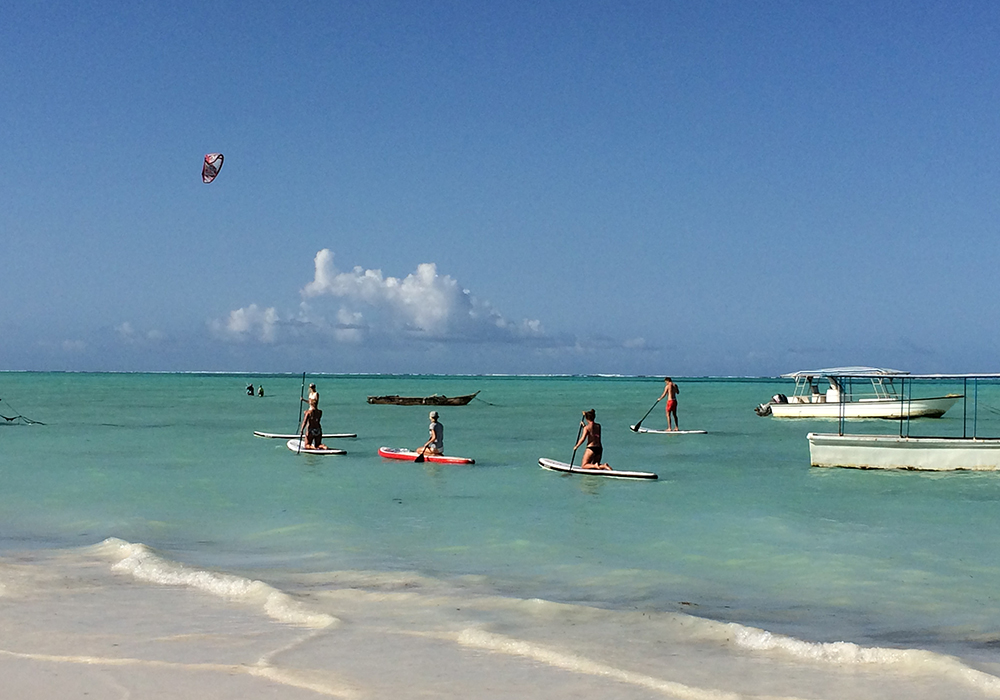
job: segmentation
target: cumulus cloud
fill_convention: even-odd
[[[314,257],[315,278],[302,289],[302,320],[318,324],[324,323],[323,306],[332,302],[335,308],[333,328],[339,340],[358,342],[372,335],[404,333],[409,336],[441,341],[516,341],[539,339],[545,334],[538,320],[511,321],[485,301],[479,300],[450,276],[438,274],[435,263],[421,263],[413,273],[401,279],[383,275],[382,270],[357,267],[346,273],[335,268],[333,252],[324,248]]]
[[[422,345],[426,348],[448,345],[488,344],[495,347],[520,346],[546,354],[612,352],[623,350],[649,352],[649,345],[639,337],[624,342],[603,336],[582,340],[570,334],[548,334],[539,320],[527,319],[516,321],[507,317],[487,301],[478,298],[451,276],[439,273],[435,263],[423,263],[405,277],[386,276],[380,269],[368,269],[358,266],[348,271],[337,269],[332,250],[324,249],[315,254],[313,279],[300,288],[300,303],[295,311],[282,313],[272,306],[265,307],[254,304],[232,311],[227,318],[209,322],[210,331],[219,338],[233,342],[294,345],[297,351],[307,346],[328,347],[333,344],[383,351],[404,348],[408,351]]]
[[[263,309],[252,303],[250,306],[232,311],[225,321],[213,321],[210,326],[216,335],[239,341],[255,340],[265,343],[274,343],[277,337],[277,329],[279,322],[279,315],[274,307]]]

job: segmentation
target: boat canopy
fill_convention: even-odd
[[[780,375],[783,378],[799,379],[809,377],[860,378],[899,377],[909,380],[915,379],[928,380],[941,380],[986,379],[991,380],[1000,379],[1000,373],[913,373],[890,369],[866,367],[844,367],[842,368],[832,368],[809,371],[802,371]]]
[[[842,367],[793,372],[781,375],[782,378],[798,379],[808,377],[816,378],[845,376],[858,377],[879,377],[908,376],[909,372],[892,369],[860,366],[852,366],[850,367]]]

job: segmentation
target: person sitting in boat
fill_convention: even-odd
[[[328,449],[326,445],[322,443],[323,430],[321,425],[322,411],[311,405],[304,415],[302,424],[299,431],[300,435],[305,435],[305,447],[315,449]]]
[[[430,423],[429,428],[429,438],[425,444],[418,450],[421,454],[432,454],[439,455],[443,454],[444,427],[439,421],[439,415],[437,411],[431,411],[429,414]]]
[[[593,408],[583,412],[584,422],[580,422],[583,428],[580,438],[574,447],[574,451],[586,442],[586,448],[582,457],[581,468],[586,469],[598,469],[611,470],[610,464],[600,462],[603,455],[603,448],[601,440],[601,425],[595,422],[596,412]]]

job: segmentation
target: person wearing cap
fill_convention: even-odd
[[[310,408],[318,408],[319,398],[319,394],[314,383],[309,384],[309,391],[308,398],[303,398],[299,400],[306,401]]]
[[[429,414],[430,423],[429,428],[429,438],[425,444],[418,450],[421,454],[434,454],[439,455],[443,454],[444,426],[438,421],[439,415],[437,411],[431,411]]]

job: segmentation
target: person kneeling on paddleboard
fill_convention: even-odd
[[[305,444],[306,448],[322,449],[324,450],[329,449],[326,445],[322,443],[323,430],[321,425],[322,411],[314,406],[310,406],[303,417],[303,421],[299,431],[300,435],[305,434]]]
[[[601,440],[601,426],[595,422],[596,412],[593,408],[583,412],[585,422],[581,422],[582,430],[580,438],[574,447],[574,451],[586,442],[586,448],[582,458],[581,469],[598,469],[611,470],[610,464],[600,462],[603,455],[603,448]]]
[[[421,454],[426,454],[443,455],[443,441],[444,429],[442,424],[438,421],[439,415],[437,411],[431,411],[429,414],[430,423],[429,428],[429,438],[425,444],[418,450]]]

